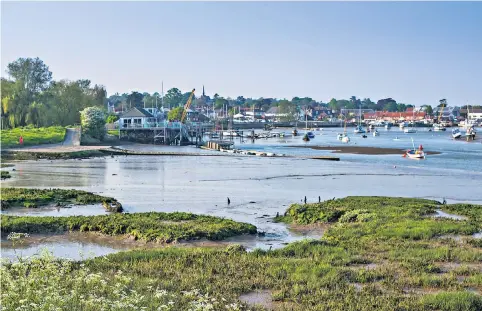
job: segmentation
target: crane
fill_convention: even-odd
[[[191,92],[189,97],[184,107],[184,108],[180,122],[183,123],[184,120],[188,112],[188,110],[192,102],[192,101],[194,94],[195,90],[194,88]]]

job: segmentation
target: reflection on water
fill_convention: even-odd
[[[337,154],[342,160],[338,162],[291,158],[265,158],[245,156],[213,157],[135,156],[120,156],[79,160],[39,161],[16,162],[12,179],[2,182],[2,186],[48,188],[72,188],[93,192],[118,199],[128,213],[155,211],[163,212],[182,211],[224,217],[256,225],[260,231],[265,231],[267,235],[246,243],[248,247],[277,247],[294,240],[313,236],[313,233],[301,235],[287,229],[286,225],[272,222],[272,218],[278,213],[282,214],[291,203],[300,202],[306,196],[309,202],[318,202],[318,197],[324,200],[352,195],[412,197],[428,198],[442,201],[444,196],[448,203],[463,202],[482,204],[482,192],[478,190],[482,181],[482,161],[482,144],[475,142],[454,141],[449,138],[450,133],[438,132],[418,132],[412,135],[416,144],[423,144],[425,150],[439,151],[443,154],[429,157],[424,161],[410,161],[397,155],[367,155]],[[322,155],[330,152],[305,148],[288,148],[287,145],[302,144],[301,137],[286,138],[286,143],[279,143],[279,139],[267,140],[258,140],[252,145],[235,140],[238,147],[296,155]],[[365,139],[350,133],[353,145],[410,148],[410,137],[395,129],[381,133],[379,137],[370,136]],[[307,144],[316,145],[342,145],[336,139],[337,129],[326,129]],[[79,213],[105,214],[104,208],[75,208],[61,212],[71,215]],[[145,150],[175,150],[164,146],[142,145]],[[31,212],[37,215],[54,215],[57,211],[39,209]],[[187,152],[198,150],[192,147],[172,147]],[[400,141],[392,141],[397,135]],[[139,146],[128,145],[131,149]],[[231,204],[226,204],[229,196]]]
[[[47,206],[43,206],[38,208],[13,208],[2,211],[2,214],[10,215],[23,216],[51,216],[55,217],[66,216],[72,216],[81,215],[85,216],[109,214],[101,204],[90,204],[88,205],[74,205],[66,207]]]
[[[447,218],[455,220],[465,220],[466,218],[466,217],[458,215],[452,214],[447,213],[441,210],[436,210],[435,213],[434,217],[445,218]]]

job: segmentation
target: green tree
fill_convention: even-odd
[[[80,113],[81,116],[82,132],[94,138],[98,139],[102,141],[104,139],[106,132],[105,124],[106,124],[104,111],[98,107],[88,107],[83,110]]]
[[[168,114],[168,120],[171,121],[180,121],[183,113],[184,109],[183,107],[177,107],[172,109],[171,109]]]
[[[390,101],[391,102],[387,102],[384,106],[383,109],[384,111],[395,112],[398,110],[398,106],[396,102]]]
[[[433,114],[433,109],[431,105],[425,105],[424,108],[425,106],[425,110],[426,114],[431,115]]]
[[[215,105],[214,103],[215,109],[221,109],[226,105],[228,104],[228,101],[225,99],[221,97],[218,97],[215,101]]]
[[[278,105],[279,109],[279,113],[283,115],[279,118],[282,120],[288,122],[295,121],[296,119],[297,112],[297,108],[295,104],[287,100],[281,100]]]
[[[336,99],[334,98],[332,98],[328,104],[328,108],[332,110],[338,110],[340,107],[339,108],[338,103]]]
[[[52,74],[49,70],[49,67],[42,62],[38,57],[34,59],[30,58],[20,58],[13,62],[8,64],[7,69],[8,74],[13,78],[15,82],[21,85],[22,89],[26,90],[30,95],[39,93],[47,88],[52,78]]]
[[[169,107],[172,108],[179,106],[182,102],[182,94],[180,90],[176,88],[170,88],[164,98],[164,105]]]
[[[106,119],[106,123],[112,123],[116,122],[119,118],[116,114],[112,114],[112,113],[108,115]]]
[[[133,91],[132,93],[128,95],[126,100],[129,107],[132,107],[143,108],[144,106],[143,100],[144,98],[143,94],[140,93],[136,91]]]

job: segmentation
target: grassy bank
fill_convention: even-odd
[[[480,228],[481,205],[447,205],[443,209],[466,216],[467,220],[434,219],[430,215],[438,206],[436,201],[394,198],[351,197],[344,199],[303,206],[292,205],[282,221],[302,223],[327,222],[329,228],[321,240],[295,242],[279,250],[245,252],[242,247],[231,246],[227,248],[171,248],[123,252],[74,264],[50,261],[39,263],[23,263],[14,268],[5,266],[2,271],[2,292],[10,293],[8,300],[2,299],[5,306],[14,309],[22,298],[37,303],[43,302],[43,296],[53,293],[60,297],[53,305],[61,307],[66,302],[71,310],[96,310],[94,302],[103,303],[129,300],[133,304],[123,309],[170,310],[227,310],[261,310],[261,307],[247,307],[238,300],[241,294],[263,289],[270,292],[275,310],[367,311],[371,310],[402,311],[477,311],[482,309],[482,246],[473,243],[469,234]],[[35,279],[48,283],[47,289],[42,289]],[[41,271],[54,264],[52,275]],[[11,222],[2,217],[2,226]],[[95,296],[87,295],[89,287]],[[31,268],[31,274],[21,272]],[[22,226],[13,228],[20,231]]]
[[[42,144],[46,144],[59,143],[63,141],[65,136],[66,130],[64,127],[56,126],[41,128],[26,127],[22,128],[17,128],[6,130],[1,130],[1,145],[2,149],[5,148],[20,147],[19,141],[20,137],[23,137],[23,146],[29,146]]]
[[[180,240],[188,240],[205,238],[211,240],[219,240],[229,237],[242,234],[256,234],[256,227],[251,225],[211,216],[196,215],[189,213],[152,213],[118,214],[91,216],[53,217],[15,216],[8,216],[2,215],[2,232],[6,234],[13,232],[34,233],[41,233],[71,231],[81,231],[98,232],[109,235],[127,235],[137,240],[162,242],[160,243],[168,243]]]
[[[77,204],[81,205],[98,203],[102,203],[104,207],[107,210],[111,212],[122,212],[122,205],[113,198],[97,195],[89,192],[78,190],[50,189],[37,189],[15,188],[3,188],[1,194],[0,203],[1,201],[1,210],[14,207],[37,208],[43,206],[55,204],[59,206],[64,206],[70,204]]]

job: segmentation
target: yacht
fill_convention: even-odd
[[[455,139],[457,139],[461,137],[462,135],[461,131],[457,128],[454,128],[452,131],[452,137]]]

